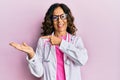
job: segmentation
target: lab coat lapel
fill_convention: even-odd
[[[49,49],[50,47],[50,51],[48,59],[53,62],[56,61],[56,55],[55,46],[53,44],[52,46],[50,42],[49,47],[50,45]],[[51,34],[54,35],[54,33]]]
[[[66,41],[69,42],[71,41],[71,34],[67,33]],[[64,56],[64,60],[65,64],[69,64],[69,63],[68,59],[65,53]]]

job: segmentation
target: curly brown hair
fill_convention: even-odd
[[[65,4],[61,3],[56,3],[52,5],[51,5],[46,14],[44,20],[44,22],[42,22],[43,27],[42,25],[41,29],[43,29],[43,32],[40,34],[44,36],[46,35],[50,35],[53,31],[54,32],[53,22],[52,18],[54,10],[58,7],[61,7],[63,10],[66,15],[67,13],[67,32],[73,35],[75,35],[77,30],[77,29],[74,24],[74,16],[73,18],[72,14],[70,10]]]

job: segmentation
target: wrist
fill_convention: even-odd
[[[31,52],[27,54],[29,59],[33,58],[33,57],[35,53],[33,52]]]

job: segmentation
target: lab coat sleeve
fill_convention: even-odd
[[[29,60],[28,57],[28,55],[26,59],[27,59],[29,68],[31,73],[35,76],[40,78],[40,77],[44,76],[43,75],[44,70],[43,72],[44,68],[43,70],[42,57],[42,41],[43,40],[39,39],[38,44],[36,49],[36,53],[33,57],[33,58]]]
[[[87,51],[83,44],[81,37],[77,37],[73,42],[74,42],[74,44],[70,42],[68,42],[64,40],[63,39],[60,45],[60,50],[66,54],[69,58],[70,59],[76,64],[81,66],[85,64],[87,62],[88,58]]]

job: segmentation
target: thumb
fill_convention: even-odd
[[[23,44],[24,46],[28,46],[24,41]]]

